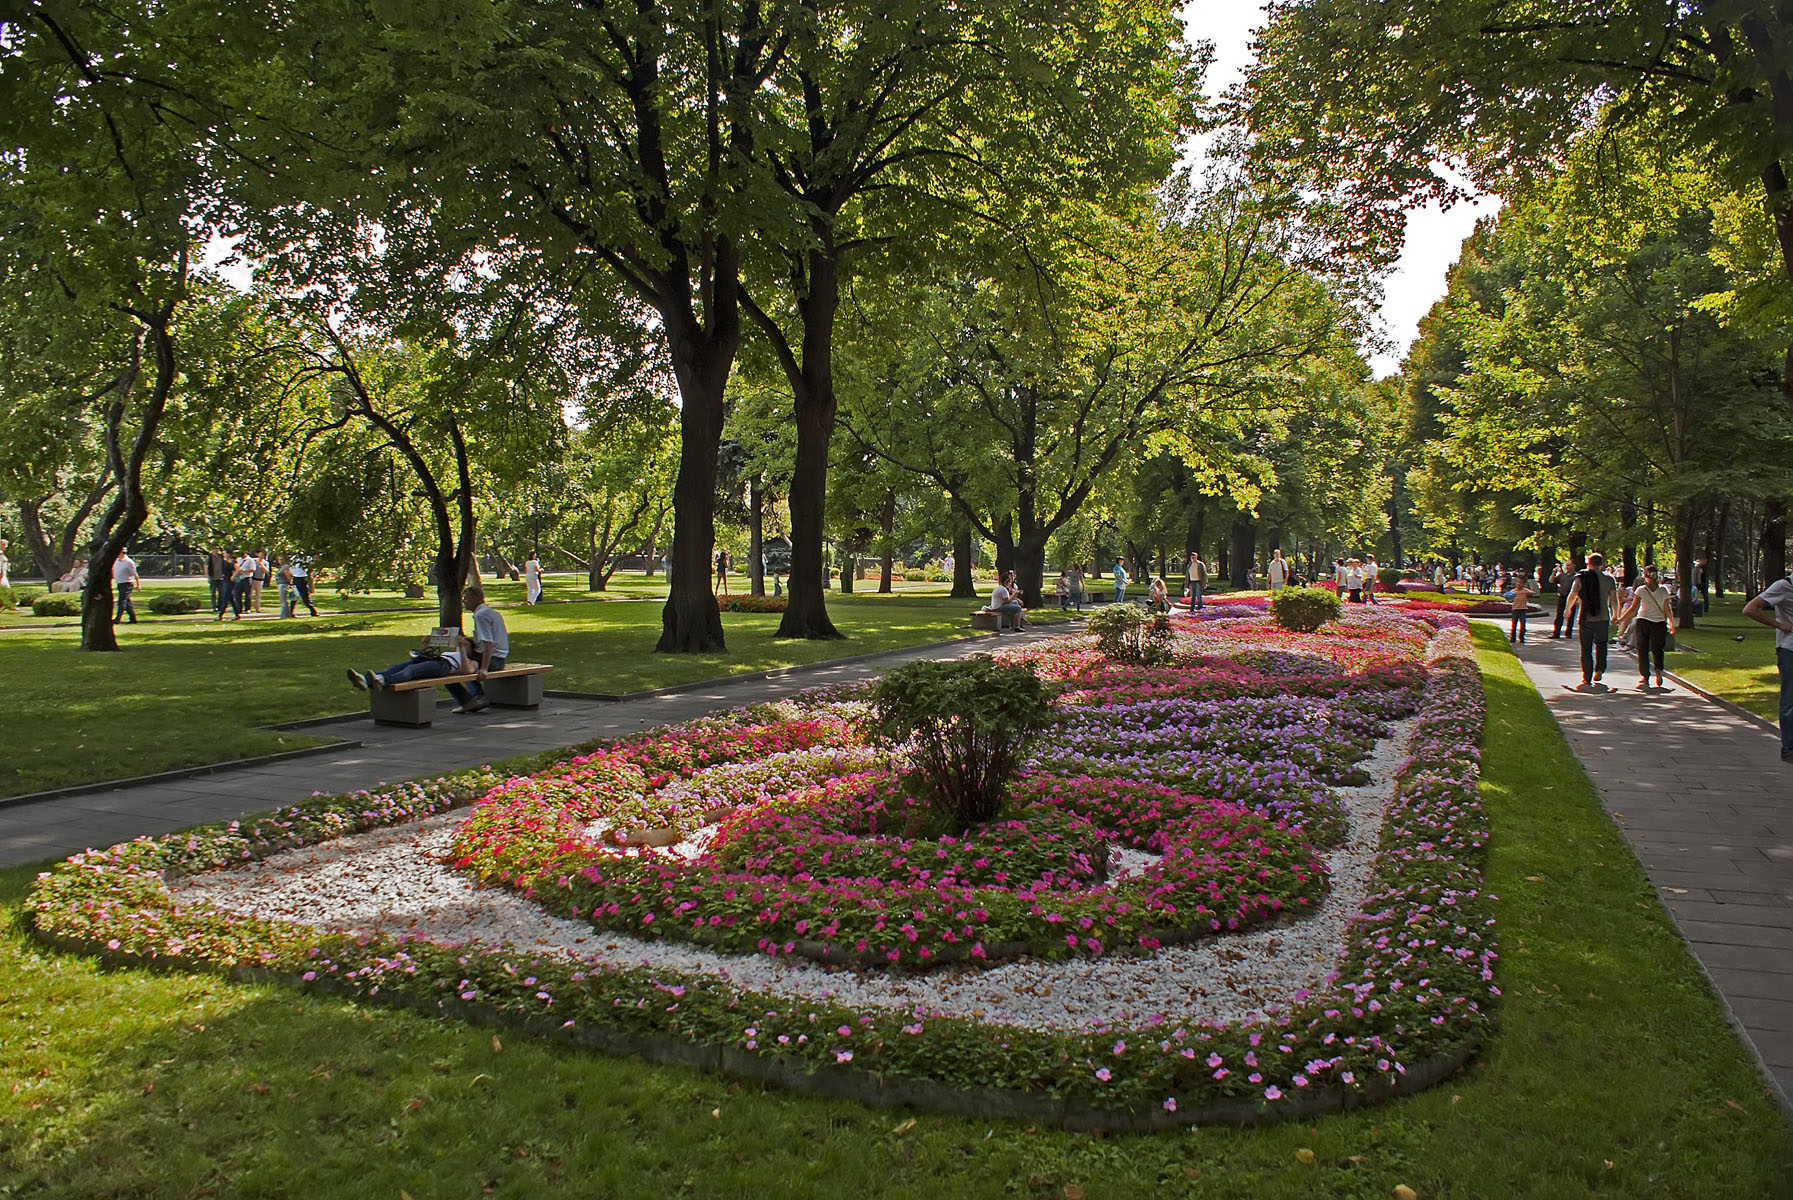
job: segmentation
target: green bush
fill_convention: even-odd
[[[939,808],[957,833],[997,817],[1010,781],[1038,731],[1051,719],[1052,707],[1044,681],[1026,664],[1000,663],[985,654],[964,659],[912,662],[887,673],[872,689],[875,727],[884,738],[897,742],[912,741],[910,782]]]
[[[45,593],[35,597],[31,604],[33,613],[38,616],[78,616],[81,609],[80,593]]]
[[[1167,614],[1154,614],[1136,605],[1124,602],[1102,606],[1089,618],[1088,627],[1096,638],[1098,651],[1111,661],[1148,664],[1165,662],[1170,658],[1171,625]]]
[[[1341,606],[1338,594],[1318,587],[1286,588],[1271,598],[1270,610],[1272,617],[1279,626],[1292,631],[1313,632],[1330,620],[1340,616]]]
[[[0,585],[0,609],[9,609],[13,607],[20,601],[10,585]]]
[[[1406,576],[1401,569],[1393,567],[1380,567],[1377,572],[1378,583],[1382,588],[1391,589]]]
[[[148,597],[147,608],[154,613],[169,615],[186,614],[198,611],[200,604],[196,597],[183,593],[164,592]]]

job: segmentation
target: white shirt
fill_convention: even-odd
[[[988,606],[990,610],[996,610],[1011,601],[1011,593],[1002,583],[998,582],[994,586]]]
[[[482,646],[491,644],[493,658],[508,658],[508,633],[501,614],[488,604],[483,604],[474,611],[474,641]]]
[[[1640,582],[1634,594],[1640,606],[1635,619],[1666,623],[1669,616],[1670,592],[1666,587],[1659,584],[1654,588]]]
[[[1771,607],[1777,620],[1793,622],[1793,576],[1776,581],[1765,590],[1758,598]],[[1793,635],[1776,629],[1776,645],[1778,649],[1793,651]]]
[[[112,578],[115,583],[134,583],[137,578],[137,563],[126,554],[121,554],[114,562],[112,570]]]
[[[1285,583],[1287,575],[1287,567],[1286,560],[1279,558],[1274,558],[1269,562],[1268,573],[1270,581],[1273,586],[1280,586]]]

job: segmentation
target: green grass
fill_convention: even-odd
[[[78,650],[78,628],[58,628],[0,633],[0,676],[8,679],[11,718],[0,725],[0,795],[9,795],[317,745],[319,737],[270,731],[264,725],[364,709],[365,701],[345,682],[344,667],[379,669],[399,660],[433,622],[433,609],[397,613],[360,612],[320,618],[233,622],[162,620],[120,627],[121,653],[92,655]],[[661,606],[653,601],[558,603],[504,609],[516,660],[555,663],[549,688],[614,693],[659,687],[891,649],[966,635],[969,601],[947,599],[944,585],[931,585],[932,593],[831,595],[829,613],[850,639],[836,642],[778,640],[776,614],[724,614],[728,654],[662,655],[651,652],[660,631]],[[1058,619],[1056,609],[1037,614],[1044,622]]]
[[[1793,1132],[1765,1093],[1704,983],[1497,630],[1477,628],[1489,698],[1484,790],[1494,832],[1488,882],[1502,919],[1497,1037],[1470,1069],[1436,1089],[1388,1107],[1265,1129],[1095,1137],[802,1098],[698,1073],[578,1053],[447,1021],[196,975],[113,969],[41,948],[8,919],[0,936],[0,1196],[262,1196],[429,1197],[788,1196],[1063,1197],[1071,1184],[1093,1197],[1384,1198],[1404,1183],[1425,1199],[1787,1197]],[[14,914],[32,871],[0,871],[0,905]]]
[[[1747,597],[1735,592],[1722,599],[1715,597],[1707,615],[1696,618],[1696,628],[1677,633],[1678,650],[1664,657],[1666,666],[1700,688],[1774,721],[1778,719],[1778,681],[1773,630],[1740,615]]]

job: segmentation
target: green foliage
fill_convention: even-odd
[[[154,613],[169,615],[189,614],[198,611],[200,604],[198,598],[189,594],[173,592],[159,592],[147,598],[147,608]]]
[[[1044,681],[1026,664],[998,662],[985,654],[966,659],[910,662],[882,677],[872,692],[878,733],[893,741],[911,741],[916,782],[960,831],[994,818],[1000,810],[1010,781],[1035,735],[1050,719],[1052,708]]]
[[[1283,628],[1299,632],[1314,632],[1328,621],[1338,618],[1341,612],[1341,603],[1336,593],[1321,588],[1300,587],[1284,589],[1272,597],[1270,607],[1272,618]]]
[[[20,602],[11,585],[0,585],[0,609],[10,609]]]
[[[1112,661],[1148,664],[1167,661],[1170,657],[1171,625],[1167,614],[1153,613],[1129,602],[1105,605],[1096,610],[1089,619],[1088,627],[1095,636],[1098,650]]]
[[[35,597],[31,603],[33,613],[38,616],[74,616],[80,614],[80,599],[78,593],[45,593]]]
[[[1391,589],[1404,578],[1408,575],[1397,567],[1379,567],[1377,574],[1377,580],[1380,586],[1385,589]]]

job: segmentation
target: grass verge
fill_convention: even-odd
[[[14,795],[316,745],[318,737],[261,728],[270,724],[365,709],[365,698],[348,688],[344,667],[379,669],[400,660],[433,621],[429,614],[407,611],[254,622],[148,622],[121,628],[118,654],[83,654],[75,630],[16,631],[0,636],[0,676],[8,679],[10,720],[0,724],[0,795]],[[938,587],[933,594],[831,596],[830,613],[848,641],[775,640],[778,615],[724,613],[727,654],[660,655],[651,650],[660,632],[660,605],[651,602],[555,604],[505,609],[515,659],[556,664],[550,688],[613,693],[661,687],[893,649],[968,635],[969,601],[948,599]],[[1035,614],[1044,622],[1060,619],[1056,609]]]
[[[1501,915],[1499,1033],[1478,1064],[1436,1090],[1388,1107],[1266,1129],[1097,1138],[796,1097],[689,1071],[592,1056],[411,1014],[176,972],[102,969],[88,959],[45,951],[19,928],[15,913],[31,872],[0,871],[0,969],[11,985],[0,996],[0,1196],[195,1195],[472,1196],[1036,1196],[1139,1196],[1384,1198],[1400,1183],[1424,1198],[1782,1196],[1793,1164],[1793,1131],[1766,1095],[1703,981],[1497,629],[1477,628],[1488,702],[1483,793],[1495,832],[1487,881]]]
[[[1773,721],[1778,719],[1778,679],[1773,631],[1740,615],[1746,598],[1735,592],[1724,598],[1715,598],[1707,615],[1696,618],[1696,628],[1677,633],[1677,651],[1665,656],[1665,666],[1702,689]]]

